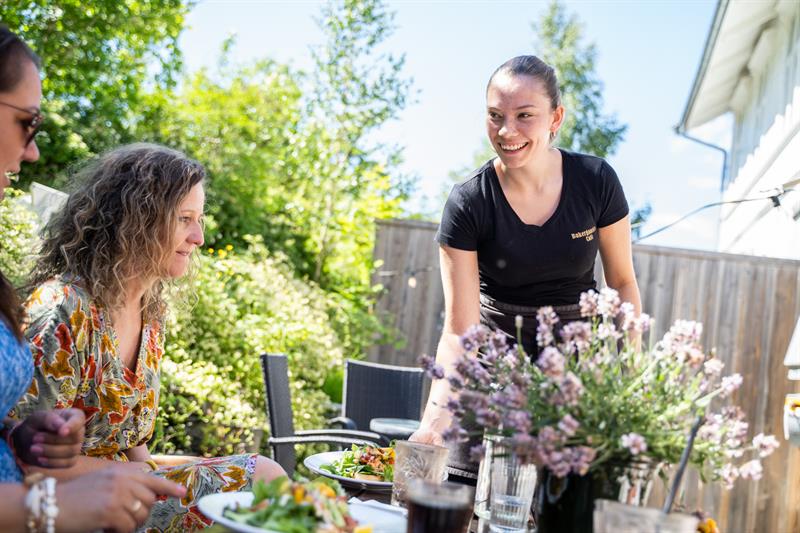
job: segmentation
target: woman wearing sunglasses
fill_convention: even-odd
[[[0,442],[0,531],[55,531],[74,532],[107,529],[131,531],[148,517],[150,507],[159,495],[182,497],[185,489],[163,479],[142,473],[132,473],[116,467],[61,483],[41,474],[22,481],[28,467],[42,467],[56,469],[75,465],[84,433],[84,414],[76,408],[35,412],[16,425],[6,418],[2,426],[3,438]],[[0,201],[11,177],[20,172],[22,162],[34,162],[40,157],[34,138],[42,119],[40,111],[41,93],[38,57],[12,32],[0,24]],[[20,330],[22,312],[13,287],[0,271],[0,407],[3,417],[29,387],[33,373],[31,354]],[[130,502],[142,502],[134,507]]]

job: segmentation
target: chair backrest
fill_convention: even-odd
[[[286,354],[270,354],[264,353],[260,357],[264,379],[267,411],[271,437],[289,437],[294,436],[293,414],[288,375],[288,363]],[[293,443],[273,445],[273,459],[277,462],[288,472],[293,472],[296,465],[296,457]]]
[[[381,417],[402,418],[418,420],[420,416],[423,386],[423,372],[421,368],[395,366],[352,360],[346,360],[343,402],[343,415],[353,420],[359,430],[369,430],[370,419]]]

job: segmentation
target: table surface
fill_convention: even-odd
[[[408,437],[415,432],[419,428],[420,424],[419,420],[397,418],[375,418],[370,421],[370,430],[383,435]]]

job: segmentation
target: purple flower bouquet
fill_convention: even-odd
[[[758,479],[762,472],[760,460],[779,446],[774,436],[760,434],[748,441],[748,425],[740,408],[728,404],[730,395],[743,383],[740,374],[722,375],[724,364],[712,353],[705,353],[700,345],[701,323],[678,320],[660,340],[644,346],[651,322],[647,315],[635,316],[632,304],[620,302],[617,292],[609,288],[582,294],[579,305],[586,320],[561,324],[551,307],[542,307],[538,312],[537,341],[541,352],[535,362],[504,333],[473,325],[461,339],[464,352],[449,375],[431,358],[423,355],[422,364],[433,379],[447,379],[454,393],[446,406],[453,416],[453,424],[444,437],[449,440],[465,440],[469,435],[465,428],[478,426],[487,434],[511,437],[516,455],[546,468],[557,479],[573,474],[581,476],[610,464],[646,462],[653,464],[677,464],[691,426],[699,415],[705,416],[689,460],[706,479],[722,480],[729,489],[737,478]],[[471,449],[475,460],[484,456],[482,445]]]

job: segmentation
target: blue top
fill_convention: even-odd
[[[31,354],[26,343],[17,340],[4,320],[0,319],[0,428],[2,428],[3,419],[24,393],[30,385],[33,377],[33,362]],[[17,466],[15,458],[4,439],[0,439],[0,483],[21,482],[23,478],[21,472]]]

